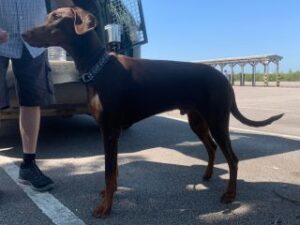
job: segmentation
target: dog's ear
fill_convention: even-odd
[[[73,7],[72,9],[74,13],[74,27],[75,31],[78,35],[82,35],[92,30],[97,26],[97,22],[95,17],[90,13],[78,7]]]

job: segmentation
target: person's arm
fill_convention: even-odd
[[[53,0],[55,3],[57,7],[63,7],[74,6],[75,5],[72,0]]]
[[[0,28],[0,44],[6,42],[9,38],[9,36],[8,32]]]

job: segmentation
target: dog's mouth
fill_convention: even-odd
[[[23,40],[24,40],[29,44],[32,46],[37,47],[39,47],[35,45],[39,44],[34,41],[33,42],[32,34],[31,36],[30,32],[26,32],[22,34],[22,36]]]
[[[37,47],[49,47],[49,44],[44,41],[40,40],[39,40],[32,35],[32,32],[29,31],[22,34],[23,41],[24,39],[30,46]]]

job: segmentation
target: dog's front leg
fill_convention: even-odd
[[[103,198],[101,204],[95,208],[93,215],[96,217],[104,217],[110,213],[112,206],[114,193],[117,189],[117,165],[118,143],[118,139],[120,135],[120,128],[113,128],[110,126],[102,125],[102,129],[104,145],[105,155],[105,178],[106,186],[103,192]]]

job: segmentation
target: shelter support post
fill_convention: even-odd
[[[279,70],[279,61],[277,61],[275,62],[276,68],[276,86],[279,87],[280,85],[280,80],[281,78]]]
[[[240,86],[244,86],[245,84],[245,71],[244,70],[245,64],[239,64],[241,68],[240,81]]]
[[[234,68],[235,64],[231,64],[229,65],[231,69],[230,82],[233,86],[235,82],[234,77]]]
[[[269,84],[269,62],[268,61],[263,63],[264,69],[264,86],[268,86]]]
[[[252,66],[252,86],[256,86],[256,69],[257,63],[255,62],[249,64]]]

